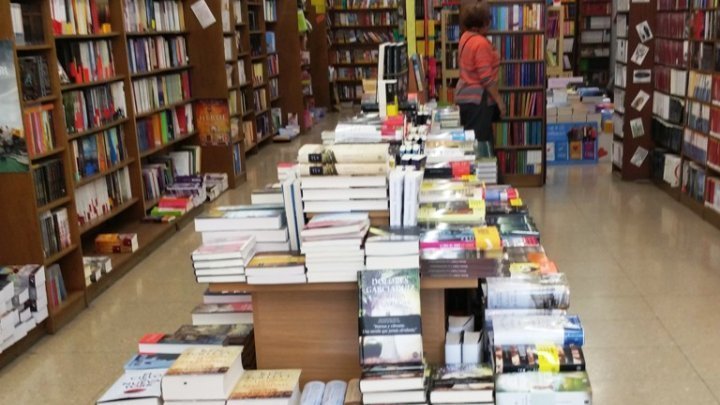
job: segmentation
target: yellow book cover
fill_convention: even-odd
[[[216,374],[226,373],[242,354],[243,346],[225,346],[214,348],[189,348],[184,351],[167,371],[166,375]]]
[[[435,57],[435,40],[429,40],[428,43],[429,44],[428,48],[428,52],[427,56],[430,57]]]
[[[301,372],[299,369],[290,369],[286,370],[246,370],[241,377],[230,395],[230,400],[253,399],[288,398],[292,397],[294,391],[298,385]]]
[[[435,28],[436,24],[433,22],[429,22],[428,24],[428,28],[427,37],[434,37],[436,32]]]
[[[496,226],[484,226],[482,227],[474,227],[473,232],[475,236],[476,248],[479,250],[493,250],[502,249],[502,245],[500,235]]]
[[[417,51],[418,55],[425,56],[427,52],[426,53],[425,45],[425,41],[423,40],[419,40],[415,43],[417,43]]]
[[[230,130],[229,107],[226,99],[209,99],[207,100],[201,100],[196,103],[195,113],[200,140],[203,146],[229,145],[230,139]]]
[[[281,253],[268,253],[266,254],[256,254],[247,266],[248,267],[262,268],[277,267],[300,265],[305,265],[305,255],[296,255]]]

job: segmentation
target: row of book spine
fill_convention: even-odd
[[[50,203],[67,195],[65,182],[64,167],[63,163],[61,159],[51,159],[40,163],[34,167],[32,172],[35,189],[36,202],[39,207]]]
[[[193,120],[193,112],[191,104],[186,104],[170,110],[160,112],[137,122],[137,131],[138,145],[141,152],[147,151],[161,146],[177,138],[188,134],[194,131]]]
[[[150,72],[157,69],[165,69],[186,65],[188,60],[186,44],[186,39],[182,36],[166,37],[159,36],[159,37],[128,39],[128,45],[131,73],[139,73]]]
[[[56,35],[77,35],[98,34],[110,31],[110,7],[109,0],[50,0],[50,9],[52,21],[53,31]]]
[[[107,40],[102,40],[98,41],[76,41],[64,43],[58,47],[58,61],[72,83],[87,83],[102,80],[109,79],[115,76],[115,69],[113,57],[112,43]]]
[[[44,104],[39,106],[26,108],[23,113],[23,117],[28,154],[31,156],[35,156],[49,152],[54,150],[56,144],[53,126],[53,116],[54,106],[51,104]]]
[[[187,100],[191,97],[189,76],[188,72],[179,73],[140,79],[133,81],[133,88],[136,113],[140,114],[146,112],[172,104]]]
[[[501,59],[527,60],[531,59],[535,60],[539,60],[544,58],[545,47],[543,35],[523,35],[521,36],[513,35],[511,36],[493,36],[492,40],[493,44],[500,54]]]
[[[496,152],[499,170],[503,173],[510,174],[542,174],[542,151],[501,151]]]
[[[86,89],[63,92],[62,96],[65,115],[65,124],[70,135],[105,125],[125,116],[126,111],[124,86],[122,82],[116,82],[111,84]]]
[[[43,55],[34,55],[30,56],[18,57],[18,63],[20,71],[20,80],[23,98],[27,102],[51,95],[52,91],[50,81],[47,58]]]
[[[340,13],[337,13],[332,16],[332,25],[337,27],[359,25],[392,25],[398,22],[396,13],[390,12],[364,13],[359,13],[344,12]]]
[[[498,80],[501,86],[544,86],[545,82],[545,66],[543,62],[538,63],[506,64],[500,67]]]
[[[103,172],[108,169],[123,162],[127,156],[122,128],[120,127],[114,127],[99,133],[83,137],[77,140],[71,141],[71,148],[73,152],[74,171],[75,179],[77,180]]]
[[[171,0],[127,0],[125,6],[125,29],[129,32],[172,31],[181,31],[185,30],[183,5],[181,1]]]
[[[267,64],[267,73],[271,76],[276,75],[280,73],[279,68],[279,61],[277,53],[272,55],[269,55],[266,62]]]
[[[543,108],[545,101],[543,92],[511,92],[502,94],[503,101],[507,107],[507,111],[508,117],[541,117],[544,110]]]
[[[496,144],[501,146],[516,145],[542,145],[543,124],[542,121],[529,121],[527,122],[501,122],[493,124],[493,133],[495,134]]]
[[[68,213],[66,208],[60,208],[58,209],[42,213],[39,218],[43,249],[46,258],[51,256],[59,252],[68,247],[72,244],[70,233],[70,226]]]
[[[545,7],[541,4],[523,5],[517,4],[515,5],[503,5],[493,6],[490,8],[491,16],[491,21],[490,30],[503,31],[543,30],[545,15]]]
[[[84,185],[75,190],[75,204],[78,217],[78,223],[81,227],[91,223],[91,222],[108,214],[115,208],[128,201],[132,198],[129,173],[128,167],[122,169]]]

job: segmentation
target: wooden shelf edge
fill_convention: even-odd
[[[228,291],[263,292],[318,292],[349,291],[357,291],[358,286],[356,282],[345,282],[341,283],[311,283],[289,284],[262,285],[242,283],[213,283],[209,284],[208,289],[215,292]],[[430,290],[459,289],[474,288],[478,287],[479,279],[467,278],[439,278],[421,277],[421,289]]]
[[[197,130],[189,133],[182,135],[172,140],[167,143],[149,150],[140,152],[140,157],[143,158],[147,157],[164,150],[171,146],[190,138],[198,134]]]
[[[110,78],[106,78],[88,82],[80,83],[76,83],[61,85],[60,90],[61,92],[65,92],[84,89],[93,87],[97,87],[105,85],[124,80],[124,76],[120,75],[116,75]]]
[[[55,333],[70,322],[86,308],[85,291],[70,291],[65,301],[55,308],[49,309],[49,332],[54,334]]]
[[[71,244],[71,245],[64,249],[52,255],[44,260],[44,266],[48,266],[58,261],[66,256],[78,248],[78,244]]]
[[[136,160],[131,157],[125,159],[125,160],[102,171],[86,177],[84,177],[74,183],[75,189],[79,188],[92,182],[96,180],[107,176],[128,166]]]
[[[145,72],[141,72],[131,73],[130,77],[134,79],[137,78],[147,77],[167,73],[171,73],[180,72],[185,70],[189,70],[193,68],[193,66],[189,64],[185,64],[177,66],[166,68],[157,69]]]
[[[145,112],[135,114],[135,119],[140,119],[149,117],[155,114],[175,108],[184,105],[191,104],[196,100],[193,98],[189,98],[181,101],[165,105]]]
[[[38,213],[41,213],[52,210],[68,203],[72,200],[69,196],[65,196],[57,199],[49,203],[39,207],[37,208]]]
[[[68,140],[74,140],[86,136],[98,133],[112,128],[118,126],[122,125],[128,122],[130,120],[126,117],[124,117],[98,127],[92,128],[78,133],[68,134]]]

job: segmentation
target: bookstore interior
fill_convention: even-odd
[[[563,213],[547,219],[550,203],[530,204],[550,195],[554,173],[583,173],[590,181],[659,191],[656,201],[709,235],[697,257],[719,263],[720,193],[720,24],[717,0],[11,0],[0,1],[0,275],[0,388],[23,374],[15,368],[39,355],[38,346],[58,339],[106,302],[131,300],[112,292],[149,261],[183,263],[163,271],[169,296],[175,279],[189,279],[200,289],[184,324],[146,323],[122,361],[88,365],[112,373],[113,380],[92,387],[90,376],[75,376],[64,396],[39,401],[40,389],[6,402],[0,389],[0,403],[79,403],[72,390],[90,391],[95,404],[339,405],[411,404],[588,405],[594,401],[590,380],[614,373],[634,378],[620,369],[593,374],[593,363],[605,360],[584,345],[608,334],[570,308],[570,272],[578,272],[547,255],[538,225],[564,230]],[[720,381],[700,385],[717,391],[703,402],[668,397],[653,404],[720,404]],[[117,312],[94,321],[130,328],[134,318]],[[96,345],[92,332],[73,333],[74,345]],[[472,88],[483,91],[481,104],[463,102]],[[670,237],[674,226],[663,211],[661,234]],[[482,133],[469,113],[480,115],[492,133]],[[462,55],[469,41],[481,41],[476,54]],[[178,237],[193,241],[187,250],[171,247]],[[643,372],[675,365],[654,359]],[[58,376],[48,386],[63,385],[62,369],[52,366]],[[717,336],[716,322],[701,331]],[[595,383],[601,394],[613,388]]]

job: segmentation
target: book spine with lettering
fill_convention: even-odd
[[[116,82],[111,84],[93,87],[81,90],[65,91],[62,95],[66,126],[69,134],[75,134],[106,125],[126,116],[125,95],[125,90],[122,82]]]

